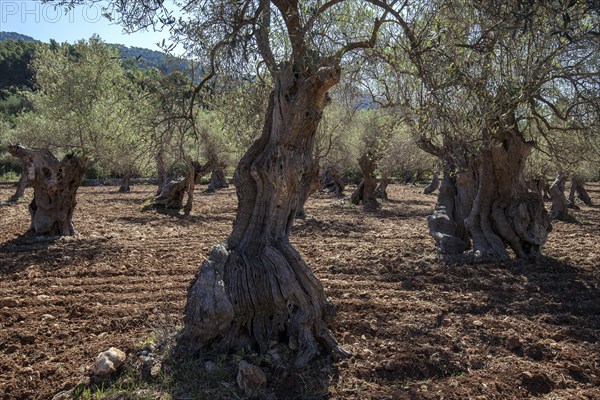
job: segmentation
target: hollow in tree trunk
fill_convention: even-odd
[[[9,201],[14,202],[18,201],[24,197],[25,190],[29,182],[28,170],[28,166],[22,163],[21,170],[21,175],[19,180],[17,184],[15,193],[10,197]]]
[[[226,179],[225,172],[226,164],[222,163],[216,163],[212,170],[211,175],[210,181],[207,190],[207,192],[211,193],[217,190],[230,187]]]
[[[439,179],[439,173],[438,171],[434,171],[433,173],[431,182],[424,188],[423,193],[426,194],[430,194],[434,192],[437,190],[440,184]]]
[[[592,206],[593,204],[590,197],[585,188],[583,180],[575,176],[572,179],[570,191],[568,199],[569,206],[570,205],[576,206],[575,200],[576,198],[588,206]]]
[[[151,200],[147,207],[160,207],[179,210],[183,208],[186,214],[190,214],[193,204],[193,193],[195,188],[195,184],[199,181],[201,177],[207,174],[211,167],[209,162],[202,166],[197,162],[190,159],[187,163],[187,172],[184,178],[177,181],[172,181],[163,186],[161,193]],[[185,206],[183,203],[183,198],[187,192],[187,200]]]
[[[388,177],[389,176],[385,175],[380,179],[380,181],[375,191],[375,197],[380,198],[386,200],[388,200],[388,196],[387,189],[389,182]]]
[[[241,337],[249,338],[263,353],[269,349],[271,341],[297,344],[296,367],[305,366],[319,351],[318,342],[343,355],[342,350],[325,325],[325,316],[333,311],[326,298],[323,287],[312,271],[289,241],[289,234],[302,197],[302,190],[313,177],[312,170],[314,138],[322,113],[328,89],[339,82],[340,67],[324,67],[313,73],[293,71],[291,66],[285,66],[280,70],[270,97],[263,133],[242,158],[235,172],[234,179],[239,202],[233,230],[225,244],[213,247],[208,260],[203,263],[194,281],[189,288],[182,335],[183,342],[194,343],[201,347],[211,346],[223,350],[231,349]]]
[[[553,219],[564,220],[569,220],[568,206],[568,202],[564,194],[564,188],[565,184],[566,176],[561,172],[550,187],[549,191],[552,203],[551,204],[550,214]]]
[[[81,183],[85,169],[85,160],[74,155],[66,155],[61,162],[49,151],[45,149],[41,150],[28,148],[18,145],[8,147],[9,152],[14,156],[20,159],[25,167],[24,170],[34,189],[34,197],[29,206],[31,217],[31,223],[30,232],[35,235],[60,236],[69,236],[77,234],[72,221],[73,214],[76,204],[76,192]]]
[[[374,210],[380,207],[380,205],[375,196],[375,192],[377,185],[374,173],[376,168],[376,164],[373,157],[369,154],[363,154],[358,161],[360,167],[363,175],[363,178],[351,196],[351,202],[356,205],[362,204],[365,209]]]

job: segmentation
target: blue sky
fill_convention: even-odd
[[[79,6],[65,14],[65,10],[57,8],[51,4],[44,4],[36,0],[0,0],[0,31],[16,32],[30,36],[35,39],[47,42],[51,39],[61,42],[73,42],[77,40],[90,38],[94,34],[98,34],[106,43],[118,43],[126,45],[146,48],[154,50],[161,50],[156,44],[164,39],[168,42],[169,33],[166,29],[162,32],[142,31],[131,34],[125,34],[121,26],[110,22],[106,18],[102,17],[101,4],[94,4],[83,6]]]

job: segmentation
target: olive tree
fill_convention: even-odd
[[[460,254],[470,248],[476,257],[505,260],[510,258],[508,246],[519,259],[536,256],[547,239],[551,226],[541,195],[527,189],[523,173],[527,159],[533,147],[549,132],[562,129],[578,135],[587,135],[590,129],[579,122],[590,106],[597,83],[598,12],[585,1],[574,1],[564,5],[561,1],[531,2],[456,1],[417,3],[407,12],[399,12],[391,2],[368,0],[390,11],[396,24],[387,33],[394,46],[380,50],[381,59],[389,65],[388,72],[397,78],[396,83],[386,83],[384,92],[394,97],[403,112],[402,116],[420,135],[420,147],[439,158],[443,164],[444,174],[435,212],[429,219],[430,230],[439,251],[448,254]]]
[[[319,351],[318,342],[339,353],[344,353],[325,325],[325,316],[332,311],[321,284],[289,240],[290,231],[301,201],[310,188],[314,175],[313,151],[316,132],[329,98],[328,93],[340,80],[342,61],[349,52],[373,46],[384,19],[377,18],[377,9],[356,1],[247,0],[238,2],[226,2],[214,0],[184,2],[181,16],[171,28],[195,54],[206,55],[206,74],[193,96],[201,95],[205,83],[217,74],[269,75],[273,84],[266,110],[261,134],[242,157],[234,173],[238,207],[232,232],[224,244],[213,247],[208,260],[204,262],[189,290],[182,337],[201,347],[211,346],[223,349],[234,347],[240,338],[247,337],[265,353],[273,340],[297,344],[296,367],[305,366]],[[110,2],[120,13],[122,23],[131,26],[146,26],[160,19],[170,22],[163,1],[124,1]]]

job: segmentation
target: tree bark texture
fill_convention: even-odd
[[[14,202],[18,201],[24,197],[25,190],[29,182],[28,170],[28,166],[22,163],[21,171],[21,175],[17,185],[15,193],[10,197],[9,201]]]
[[[430,194],[434,192],[437,190],[440,184],[439,179],[439,173],[438,171],[434,171],[431,182],[425,187],[423,193],[426,194]]]
[[[380,205],[375,196],[375,191],[377,187],[377,182],[375,178],[375,174],[376,164],[373,158],[370,154],[363,154],[358,161],[360,167],[363,175],[363,179],[357,187],[351,196],[351,202],[356,205],[362,204],[365,209],[372,210],[378,209]]]
[[[73,214],[76,204],[76,193],[81,183],[85,170],[85,160],[74,155],[66,155],[61,162],[49,151],[28,148],[18,145],[8,147],[9,152],[23,162],[25,175],[32,184],[34,191],[34,197],[29,206],[31,221],[30,232],[35,235],[60,236],[69,236],[77,234],[72,221]]]
[[[186,176],[178,181],[172,181],[163,186],[161,193],[152,200],[149,206],[154,207],[161,207],[179,210],[183,208],[185,213],[189,214],[193,206],[193,194],[196,184],[202,176],[206,175],[211,168],[210,163],[202,165],[195,161],[188,160]],[[183,198],[187,192],[187,200],[185,206],[183,203]]]
[[[131,189],[129,182],[130,183],[131,176],[128,174],[121,179],[120,186],[118,192],[121,193],[126,193],[130,191]]]
[[[183,338],[196,342],[200,347],[211,346],[224,350],[235,347],[241,338],[247,338],[263,352],[268,351],[271,340],[298,344],[295,366],[304,367],[318,352],[318,342],[337,352],[344,353],[326,326],[324,318],[333,311],[326,299],[323,287],[312,271],[289,241],[290,230],[303,197],[303,190],[313,179],[313,149],[316,130],[321,117],[328,89],[338,83],[340,76],[340,67],[323,68],[305,77],[288,66],[281,70],[270,98],[262,135],[243,156],[234,174],[234,181],[239,202],[233,230],[225,244],[213,247],[208,260],[204,262],[189,289],[184,322]]]
[[[229,187],[229,185],[226,178],[225,173],[226,164],[222,163],[217,163],[215,167],[213,167],[209,184],[207,190],[210,193],[220,189],[227,188]]]
[[[345,186],[342,179],[337,171],[334,167],[329,167],[331,168],[326,169],[323,175],[322,179],[322,183],[321,187],[325,190],[330,190],[330,192],[335,194],[337,198],[343,197],[345,188]]]
[[[444,164],[443,177],[439,190],[437,202],[433,214],[427,218],[430,232],[436,243],[436,250],[442,254],[453,255],[461,254],[471,246],[470,236],[464,224],[464,220],[471,210],[476,190],[476,184],[478,180],[479,167],[476,159],[466,159],[464,164],[460,167],[454,164],[449,156]]]
[[[541,247],[546,241],[551,228],[550,220],[544,207],[543,198],[538,193],[528,190],[523,175],[526,161],[533,144],[525,142],[515,123],[513,118],[507,121],[499,121],[495,127],[493,142],[483,151],[480,177],[478,189],[471,212],[465,221],[473,242],[473,251],[475,255],[487,259],[506,260],[510,258],[505,246],[509,245],[519,259],[538,256]]]
[[[375,190],[374,194],[376,198],[382,198],[380,199],[388,200],[388,196],[387,189],[389,182],[388,176],[384,175],[380,180],[378,185]]]
[[[568,199],[569,205],[576,205],[576,198],[588,206],[593,206],[591,199],[585,188],[583,180],[579,179],[580,178],[574,176],[572,179],[570,191]]]
[[[524,141],[514,123],[503,121],[493,127],[494,133],[488,146],[478,156],[464,150],[461,165],[457,169],[456,160],[461,158],[454,153],[454,165],[445,168],[444,175],[435,211],[429,218],[430,232],[436,242],[436,248],[441,252],[447,254],[459,254],[470,247],[474,256],[483,259],[506,260],[510,258],[506,247],[510,247],[518,258],[528,258],[538,255],[541,247],[546,241],[551,228],[550,219],[544,207],[542,196],[537,192],[528,190],[523,175],[526,160],[533,145]]]
[[[568,203],[567,199],[564,194],[564,190],[566,178],[566,176],[561,172],[550,187],[549,191],[552,203],[551,204],[550,214],[553,219],[564,220],[569,220]]]
[[[312,165],[308,173],[310,175],[312,175],[312,179],[307,179],[304,185],[301,189],[301,194],[299,206],[295,217],[302,219],[306,218],[305,206],[306,202],[310,196],[318,190],[320,186],[320,181],[319,177],[320,173],[320,168],[319,164],[317,160],[313,160]]]

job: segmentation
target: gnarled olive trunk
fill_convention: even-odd
[[[225,172],[226,164],[222,163],[216,163],[212,170],[211,175],[210,181],[208,185],[207,192],[211,193],[217,190],[230,187],[226,179]]]
[[[575,198],[579,199],[583,203],[588,206],[592,206],[593,204],[590,197],[585,188],[583,180],[575,176],[572,179],[570,191],[568,201],[570,205],[575,205]]]
[[[15,193],[10,197],[9,201],[14,202],[18,201],[24,197],[25,190],[29,182],[28,172],[28,166],[22,163],[21,171],[21,175],[19,180],[17,184]]]
[[[455,155],[448,152],[444,154],[445,159],[442,180],[439,190],[436,206],[432,215],[428,217],[428,224],[430,232],[436,243],[436,250],[442,254],[453,255],[461,254],[471,246],[470,237],[464,222],[472,207],[479,175],[479,164],[477,158],[466,159],[455,149]],[[460,165],[454,164],[460,159]]]
[[[28,148],[18,145],[8,147],[9,152],[23,162],[24,172],[33,186],[34,192],[34,197],[29,206],[31,217],[31,223],[30,232],[36,235],[61,236],[68,236],[77,234],[72,221],[73,214],[76,204],[76,192],[81,183],[85,169],[85,160],[74,155],[67,155],[61,162],[48,150],[40,150]]]
[[[389,182],[388,176],[384,175],[380,180],[378,185],[375,191],[375,197],[380,198],[386,200],[388,200],[388,196],[387,189]]]
[[[424,188],[423,193],[426,194],[430,194],[434,192],[434,191],[438,189],[440,183],[439,180],[439,173],[438,171],[434,171],[433,173],[431,182]]]
[[[305,206],[306,202],[310,196],[318,190],[320,186],[320,182],[319,175],[320,167],[318,161],[314,160],[310,169],[308,173],[310,176],[312,173],[312,179],[307,179],[303,188],[301,188],[301,194],[299,206],[296,214],[296,218],[302,219],[306,218]]]
[[[208,260],[204,262],[189,289],[182,338],[203,347],[211,345],[223,350],[235,347],[242,337],[251,340],[263,353],[268,350],[271,341],[282,341],[292,344],[289,348],[298,349],[295,366],[304,366],[318,351],[318,342],[337,352],[343,352],[326,326],[323,318],[333,310],[326,299],[322,285],[289,241],[290,230],[302,199],[303,189],[313,177],[313,148],[316,129],[321,118],[327,91],[340,80],[340,67],[323,68],[306,76],[288,66],[281,70],[270,98],[262,136],[250,148],[242,158],[234,174],[234,180],[239,202],[233,230],[225,244],[213,247]]]
[[[342,197],[344,192],[345,186],[342,179],[337,171],[334,167],[329,167],[323,174],[321,187],[325,190],[329,190],[338,198]]]
[[[130,191],[131,190],[130,183],[131,176],[130,174],[126,174],[121,180],[120,185],[118,192],[121,193],[126,193]]]
[[[445,167],[443,180],[434,214],[429,219],[430,232],[436,241],[436,248],[445,254],[459,254],[468,248],[470,239],[473,254],[478,258],[508,261],[510,257],[506,247],[510,247],[518,258],[527,258],[538,255],[541,247],[546,241],[551,228],[550,219],[544,207],[542,196],[537,192],[528,190],[523,177],[523,172],[532,144],[525,142],[514,124],[509,121],[502,121],[493,126],[494,133],[487,147],[477,156],[465,150],[463,160],[468,160],[458,170],[455,165],[450,168]]]
[[[161,207],[179,210],[183,208],[186,214],[190,214],[193,204],[193,197],[195,186],[202,176],[208,173],[211,167],[209,163],[202,165],[195,161],[188,160],[186,176],[178,181],[172,181],[164,185],[160,194],[151,200],[149,207]],[[184,207],[183,198],[187,192],[187,200]]]
[[[566,176],[561,172],[550,187],[549,191],[552,203],[551,204],[550,214],[553,219],[564,220],[568,220],[569,216],[568,209],[568,202],[564,194],[564,191]]]
[[[546,241],[551,228],[550,219],[545,209],[542,197],[539,193],[528,190],[523,176],[526,160],[530,153],[532,144],[525,141],[517,128],[513,118],[506,121],[499,121],[496,126],[493,140],[483,152],[478,190],[470,213],[464,223],[469,231],[473,242],[473,251],[476,256],[499,260],[509,260],[509,254],[506,249],[507,244],[518,258],[526,258],[538,255],[541,247]]]
[[[380,205],[375,196],[375,191],[377,187],[377,182],[375,178],[375,174],[376,164],[372,156],[364,153],[358,161],[360,167],[363,175],[363,178],[351,196],[351,202],[356,205],[363,203],[362,204],[365,209],[374,210],[380,207]]]

